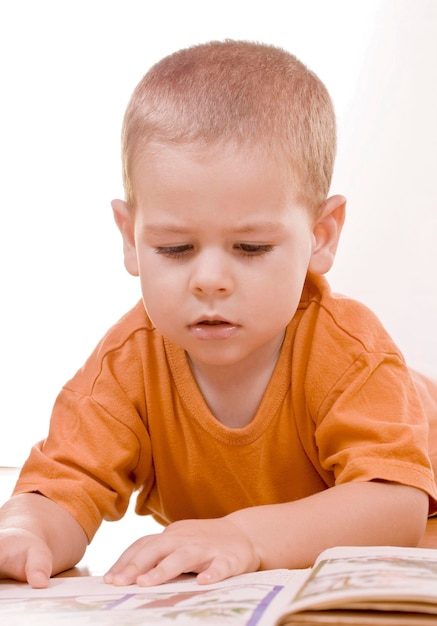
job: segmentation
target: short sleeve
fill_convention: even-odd
[[[336,484],[357,480],[361,481],[382,480],[401,483],[424,490],[430,497],[430,513],[436,509],[436,490],[434,478],[428,455],[428,430],[423,408],[412,378],[401,357],[395,354],[367,353],[363,352],[344,372],[323,400],[317,410],[315,435],[322,467],[327,471],[333,472]]]
[[[77,520],[91,540],[103,519],[116,520],[124,515],[132,492],[137,488],[148,489],[153,481],[153,469],[150,440],[146,424],[146,416],[141,414],[143,402],[142,397],[141,371],[134,357],[125,347],[103,351],[100,345],[85,365],[61,391],[54,405],[47,438],[34,446],[21,472],[14,493],[38,492],[62,506]]]

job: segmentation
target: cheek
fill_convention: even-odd
[[[143,297],[146,301],[155,307],[162,308],[170,307],[172,299],[172,291],[167,283],[154,277],[141,278],[141,286]]]
[[[168,331],[167,327],[169,318],[171,320],[171,310],[172,308],[170,302],[172,298],[162,298],[159,294],[152,291],[142,289],[142,296],[144,307],[154,327],[158,329],[162,334],[167,335]]]
[[[142,298],[147,312],[154,325],[159,328],[161,318],[167,319],[175,316],[178,309],[178,294],[181,290],[181,285],[169,275],[159,271],[156,267],[152,267],[148,266],[147,268],[142,267],[140,280],[141,286]]]
[[[260,323],[264,322],[281,326],[287,325],[295,313],[300,301],[302,290],[302,286],[301,281],[295,282],[290,278],[289,274],[276,274],[274,278],[249,290],[249,297],[247,301],[252,315]]]
[[[300,264],[300,267],[293,266],[293,261],[290,260],[290,267],[277,268],[276,271],[272,271],[270,280],[264,282],[264,287],[258,292],[258,300],[261,309],[267,310],[271,310],[270,315],[289,320],[293,317],[299,305],[307,273],[307,268],[305,264]],[[291,266],[294,271],[289,271]]]

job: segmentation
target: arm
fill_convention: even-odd
[[[81,527],[65,509],[42,495],[31,493],[14,496],[0,508],[0,578],[8,577],[27,582],[33,587],[39,588],[47,587],[50,576],[75,566],[82,557],[87,545],[87,538]]]
[[[187,520],[171,524],[162,534],[143,538],[131,545],[106,575],[105,582],[123,585],[135,582],[144,585],[160,584],[184,572],[197,572],[199,584],[217,582],[230,576],[261,569],[309,567],[323,549],[337,545],[416,545],[422,537],[426,524],[429,497],[425,493],[417,489],[397,484],[378,482],[355,482],[337,486],[298,501],[243,509],[222,518],[209,520]]]
[[[340,485],[295,502],[261,507],[252,510],[248,509],[233,513],[227,517],[248,534],[261,560],[261,569],[270,569],[279,567],[298,568],[311,566],[320,552],[329,547],[337,545],[417,545],[425,531],[428,508],[428,496],[418,489],[398,484],[379,482],[354,482]]]

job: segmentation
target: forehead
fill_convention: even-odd
[[[260,232],[273,234],[283,232],[298,219],[307,222],[310,216],[306,208],[296,200],[295,194],[281,167],[259,154],[248,154],[237,149],[220,149],[216,148],[186,149],[181,146],[155,146],[136,162],[132,177],[134,192],[133,208],[137,228],[143,229],[157,237],[197,231],[215,231],[251,234]]]
[[[137,157],[132,165],[131,174],[134,204],[141,203],[151,196],[164,198],[173,194],[186,197],[202,195],[211,197],[228,195],[241,196],[257,194],[265,200],[269,195],[272,201],[290,201],[298,196],[296,182],[297,178],[275,158],[260,147],[250,148],[246,146],[219,145],[205,146],[180,145],[174,146],[154,143],[148,145]]]

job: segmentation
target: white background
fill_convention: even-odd
[[[119,134],[124,109],[133,88],[152,63],[181,47],[213,39],[243,38],[281,45],[294,53],[322,78],[334,99],[339,123],[339,151],[332,193],[344,193],[348,200],[348,217],[336,264],[329,276],[334,289],[360,299],[374,309],[402,349],[411,364],[437,377],[437,287],[435,282],[437,225],[436,206],[437,154],[437,0],[183,0],[150,2],[145,0],[0,0],[0,168],[1,340],[0,465],[21,465],[31,444],[46,434],[52,403],[62,384],[78,369],[108,327],[140,298],[139,283],[124,271],[120,238],[111,218],[110,199],[122,196],[119,153]]]

